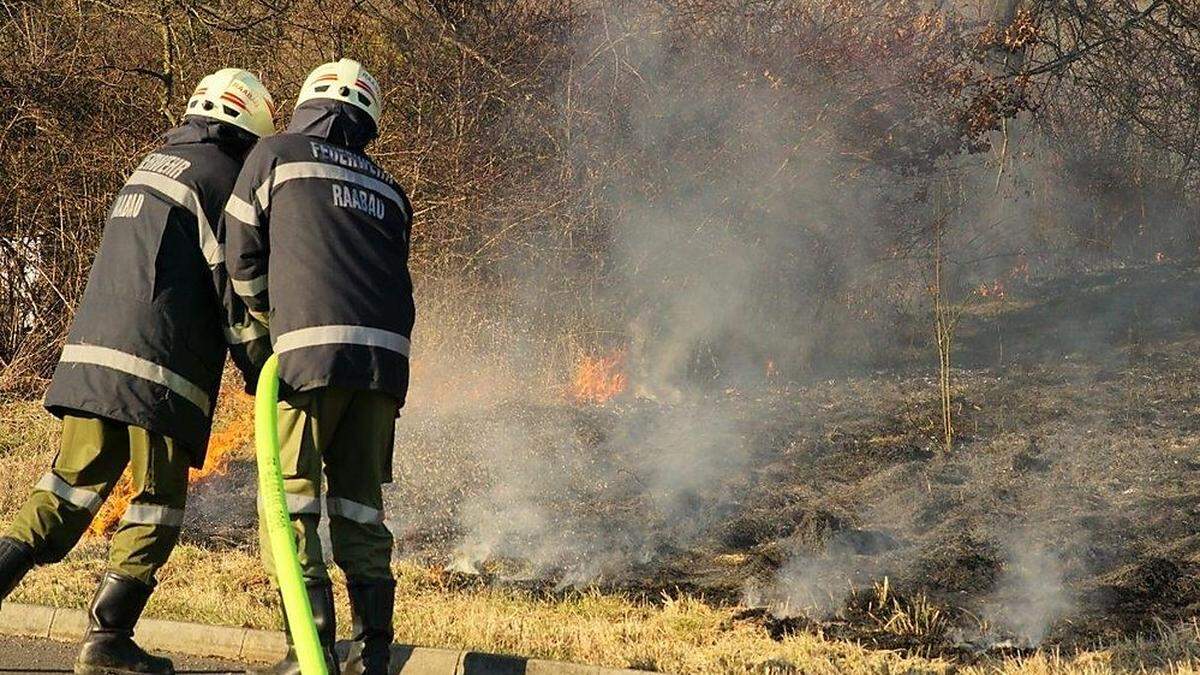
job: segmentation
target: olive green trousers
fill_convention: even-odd
[[[328,579],[318,528],[321,515],[322,474],[329,483],[324,504],[330,518],[329,526],[333,560],[349,577],[390,578],[393,538],[384,521],[382,485],[391,482],[394,432],[398,403],[394,397],[380,392],[326,387],[294,395],[279,403],[280,456],[288,507],[297,539],[297,548],[304,577],[312,579]],[[274,578],[276,572],[260,515],[260,541],[267,572]]]
[[[112,538],[109,556],[109,569],[153,586],[156,572],[166,562],[179,537],[186,502],[189,455],[170,438],[110,419],[67,416],[64,420],[61,446],[50,471],[42,477],[10,526],[7,536],[32,546],[37,564],[58,563],[78,542],[127,467],[131,465],[133,495]]]

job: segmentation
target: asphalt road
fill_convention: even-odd
[[[0,673],[73,673],[72,666],[78,652],[78,644],[51,641],[0,636]],[[167,654],[174,662],[177,673],[206,673],[210,674],[245,673],[244,666],[212,659],[205,659]]]

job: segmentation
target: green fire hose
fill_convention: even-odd
[[[328,675],[302,574],[289,512],[287,507],[279,454],[278,413],[278,355],[272,355],[264,365],[257,384],[255,407],[255,431],[259,494],[261,502],[260,517],[264,519],[286,614],[302,675]]]

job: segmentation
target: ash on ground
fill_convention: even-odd
[[[628,394],[601,405],[575,402],[566,397],[508,398],[442,411],[422,408],[416,396],[397,426],[395,479],[385,500],[400,556],[487,583],[519,585],[550,593],[582,585],[652,598],[690,592],[716,603],[762,605],[744,617],[780,632],[815,629],[855,638],[872,630],[861,609],[884,577],[899,596],[939,608],[940,645],[970,653],[1021,651],[1047,641],[1067,648],[1135,633],[1200,612],[1200,379],[1199,271],[1164,265],[1148,269],[1111,271],[1038,289],[1039,302],[1000,300],[976,309],[961,328],[953,402],[959,438],[952,453],[940,450],[935,356],[922,351],[876,372],[790,385],[772,384],[656,400]],[[253,547],[253,472],[235,465],[229,474],[196,489],[187,536]]]

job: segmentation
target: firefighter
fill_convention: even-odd
[[[353,622],[353,646],[344,672],[384,675],[388,667],[395,585],[390,566],[394,540],[384,521],[382,485],[391,481],[394,425],[408,388],[410,339],[415,313],[408,262],[412,210],[403,189],[363,151],[378,134],[381,89],[375,79],[356,61],[344,59],[317,67],[305,81],[287,131],[258,144],[247,160],[225,212],[229,272],[232,286],[253,315],[269,326],[271,342],[281,362],[279,420],[282,469],[301,564],[317,627],[331,672],[338,672],[333,647],[336,632],[332,590],[317,529],[321,513],[322,473],[328,482],[324,504],[329,517],[333,560],[345,572]],[[294,650],[269,673],[299,673]],[[260,526],[267,569],[274,574],[264,527]]]
[[[155,576],[177,542],[184,513],[189,467],[202,467],[228,341],[235,345],[235,359],[245,364],[262,356],[252,356],[254,348],[270,349],[261,326],[234,318],[237,305],[220,297],[227,283],[217,225],[245,156],[259,138],[274,133],[272,99],[260,81],[244,70],[223,69],[202,79],[189,101],[181,124],[166,133],[164,144],[144,158],[118,193],[107,217],[101,244],[45,400],[46,409],[63,420],[61,447],[49,472],[42,477],[0,541],[0,601],[33,566],[59,561],[74,547],[129,464],[134,494],[113,536],[107,569],[89,609],[89,625],[74,672],[83,674],[174,673],[171,661],[145,653],[132,639],[135,625],[156,583]]]

